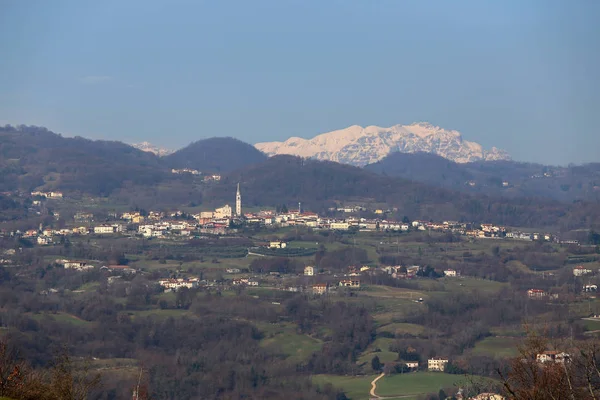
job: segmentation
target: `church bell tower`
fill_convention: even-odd
[[[236,216],[241,217],[242,215],[242,204],[240,188],[240,184],[238,182],[237,186],[236,199]]]

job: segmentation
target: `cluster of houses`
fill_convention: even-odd
[[[42,197],[52,199],[59,199],[63,198],[63,194],[62,192],[54,191],[45,192],[41,191],[34,191],[30,193],[32,197]]]
[[[163,287],[167,291],[176,291],[182,288],[192,289],[198,287],[200,282],[198,278],[193,277],[191,278],[174,278],[162,279],[158,281],[158,284]]]

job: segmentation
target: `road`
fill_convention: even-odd
[[[374,379],[371,383],[370,397],[379,399],[381,397],[377,395],[376,394],[375,392],[376,388],[376,383],[377,381],[385,376],[385,373],[382,373]]]

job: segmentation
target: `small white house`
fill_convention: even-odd
[[[446,269],[448,270],[444,270],[443,272],[446,277],[456,277],[457,275],[457,274],[456,270],[452,269]]]
[[[307,276],[314,276],[314,267],[310,266],[306,266],[304,269],[304,275]]]

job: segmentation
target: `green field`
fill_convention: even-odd
[[[470,351],[473,355],[486,355],[499,358],[514,357],[518,355],[517,345],[521,342],[519,338],[509,337],[488,337],[476,343],[478,344]]]
[[[294,326],[285,325],[281,325],[277,328],[271,329],[267,337],[261,341],[261,346],[269,349],[275,352],[285,354],[293,360],[297,362],[305,361],[309,359],[313,353],[321,350],[323,343],[319,340],[310,336],[296,333]]]
[[[29,314],[31,318],[38,321],[43,321],[46,317],[55,320],[56,322],[67,323],[79,326],[90,324],[90,322],[79,318],[70,314],[60,312],[56,313],[52,313],[46,312],[48,313],[37,313]]]
[[[428,332],[431,333],[431,329],[429,330],[425,329],[422,325],[420,325],[409,323],[391,323],[379,327],[377,330],[377,333],[383,332],[387,332],[396,335],[402,335],[407,334],[415,336],[418,336]]]
[[[391,399],[400,398],[407,400],[416,398],[421,395],[429,393],[436,393],[443,388],[453,388],[465,381],[465,377],[461,375],[452,375],[443,373],[427,372],[412,372],[414,373],[400,374],[384,377],[377,382],[376,395]],[[323,385],[329,383],[345,392],[347,396],[353,400],[368,400],[371,387],[371,381],[378,375],[352,376],[320,375],[316,375],[311,378],[316,385]]]
[[[364,364],[364,368],[365,372],[371,372],[371,361],[375,356],[379,357],[379,358],[382,363],[393,362],[397,360],[398,354],[394,352],[389,351],[389,346],[396,340],[389,338],[377,338],[374,342],[370,344],[366,350],[359,358],[357,362],[359,365]]]
[[[406,374],[399,374],[384,377],[377,382],[377,386],[376,395],[387,397],[406,395],[417,395],[431,393],[437,393],[440,389],[452,387],[466,379],[461,375],[453,375],[435,372],[414,372]]]
[[[371,388],[371,381],[378,375],[354,376],[319,375],[316,375],[311,378],[314,384],[322,386],[328,383],[344,391],[351,400],[369,400],[369,392]]]

